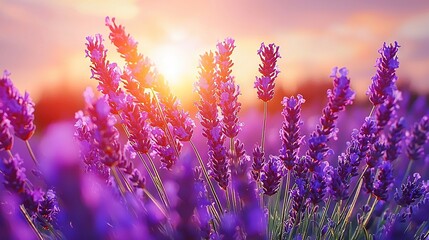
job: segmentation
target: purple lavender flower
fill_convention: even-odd
[[[10,78],[9,79],[10,73],[4,70],[3,76],[0,80],[0,107],[2,111],[6,112],[11,125],[13,126],[15,136],[25,141],[31,138],[35,131],[34,118],[34,103],[27,92],[25,92],[23,97],[14,86]]]
[[[284,167],[282,163],[278,157],[276,156],[269,156],[269,159],[264,165],[261,172],[260,179],[263,185],[263,189],[265,194],[270,196],[275,194],[278,191],[279,187],[280,181],[284,174]]]
[[[25,169],[26,168],[22,167],[23,161],[17,153],[15,156],[3,159],[2,163],[1,170],[4,175],[4,180],[3,184],[7,190],[16,195],[20,198],[21,204],[23,204],[30,215],[34,220],[37,216],[40,204],[43,198],[43,194],[40,190],[36,189],[30,189],[30,186],[28,184],[29,181],[25,173]]]
[[[74,136],[80,143],[80,154],[81,158],[85,164],[85,170],[96,174],[105,181],[107,181],[109,176],[109,171],[107,167],[101,162],[100,151],[94,141],[95,128],[91,121],[89,116],[84,114],[81,110],[75,114],[76,122],[74,126],[76,127]]]
[[[314,171],[309,180],[308,191],[308,196],[310,200],[310,202],[314,204],[315,206],[322,201],[326,194],[328,185],[333,171],[332,167],[331,166],[330,167],[328,162],[322,162],[321,164],[314,169]]]
[[[346,105],[352,105],[355,95],[355,94],[350,88],[350,79],[347,77],[348,71],[345,67],[338,70],[334,68],[330,77],[333,78],[333,82],[334,88],[327,91],[328,97],[328,105],[323,110],[323,114],[320,120],[320,128],[318,128],[318,134],[328,136],[329,138],[334,137],[335,139],[335,132],[336,132],[334,124],[338,117],[338,113],[344,110]],[[337,75],[339,72],[340,76]]]
[[[367,165],[369,168],[373,168],[377,166],[382,159],[385,153],[386,147],[384,143],[380,141],[377,141],[372,147],[370,151],[366,160]]]
[[[11,129],[10,122],[7,118],[7,114],[2,110],[0,108],[0,151],[6,150],[7,151],[11,149],[13,144],[13,138],[9,130]]]
[[[350,80],[347,76],[348,72],[346,68],[342,68],[339,70],[340,76],[337,75],[337,68],[334,68],[331,76],[333,79],[334,88],[332,90],[328,90],[328,105],[323,109],[323,113],[316,131],[312,133],[308,141],[309,145],[309,149],[306,154],[311,157],[312,162],[310,165],[310,171],[314,171],[314,168],[318,166],[328,153],[329,149],[327,143],[330,138],[336,138],[335,134],[338,131],[335,127],[335,122],[338,118],[339,112],[344,110],[346,105],[352,105],[355,94],[350,88]]]
[[[428,138],[429,132],[429,116],[424,116],[420,121],[420,122],[415,124],[409,142],[407,146],[407,155],[410,160],[417,161],[421,159],[423,155],[424,151],[423,145],[428,141],[429,137]]]
[[[278,75],[279,72],[277,64],[277,59],[281,57],[277,50],[280,48],[273,43],[266,46],[263,42],[259,50],[258,49],[258,54],[263,64],[259,64],[259,72],[263,75],[260,77],[256,77],[255,84],[254,86],[257,90],[258,96],[262,101],[267,102],[273,98],[274,94],[274,89],[275,85],[274,81]]]
[[[110,19],[109,17],[106,17],[105,22],[106,26],[108,26],[111,32],[110,31],[109,37],[112,42],[117,48],[117,50],[125,60],[127,64],[126,69],[131,74],[132,78],[129,79],[128,83],[135,84],[139,85],[133,87],[143,88],[139,90],[142,90],[145,88],[149,88],[153,87],[154,82],[156,78],[155,74],[152,70],[152,65],[149,59],[138,53],[137,47],[138,43],[131,36],[125,32],[125,28],[121,25],[117,25],[115,22],[115,18]],[[130,93],[134,95],[131,91]]]
[[[118,130],[114,126],[117,120],[110,114],[110,108],[105,98],[99,98],[94,102],[92,106],[88,106],[88,111],[91,121],[94,125],[94,135],[95,145],[100,151],[100,156],[102,163],[109,167],[112,167],[118,164],[122,157],[122,154],[119,141],[118,142],[119,135]]]
[[[211,176],[218,182],[220,187],[224,189],[228,186],[229,178],[227,156],[227,152],[224,146],[225,136],[222,131],[222,126],[218,118],[216,92],[216,82],[215,67],[216,65],[214,55],[210,52],[201,56],[200,65],[200,76],[198,84],[195,86],[196,90],[200,96],[200,100],[196,103],[199,111],[198,114],[203,130],[202,135],[207,138],[207,144],[209,148],[208,152],[210,169]]]
[[[282,143],[282,147],[280,150],[280,154],[279,156],[285,166],[290,172],[293,168],[298,159],[298,154],[301,143],[303,136],[300,136],[299,133],[300,127],[303,123],[301,119],[301,105],[306,101],[301,95],[297,95],[296,99],[293,95],[291,98],[285,97],[282,102],[284,107],[282,113],[284,120],[280,131],[280,135]]]
[[[235,138],[240,130],[240,124],[238,120],[238,114],[241,108],[241,103],[238,102],[238,96],[240,95],[240,91],[239,86],[235,84],[234,78],[231,74],[231,68],[233,64],[230,57],[235,47],[233,39],[228,38],[223,41],[217,44],[216,61],[218,67],[216,80],[216,84],[218,87],[218,91],[217,93],[219,101],[218,103],[220,107],[222,113],[224,126],[223,127],[223,131],[226,136],[230,138]]]
[[[116,63],[111,63],[106,59],[106,55],[107,49],[104,48],[102,35],[98,34],[93,37],[87,37],[87,44],[86,42],[87,49],[85,50],[86,56],[90,58],[92,64],[91,69],[92,76],[90,77],[99,81],[98,90],[109,97],[108,100],[110,105],[115,113],[122,109],[124,103],[125,93],[119,88],[119,84],[121,80],[121,75],[120,70]]]
[[[396,112],[399,107],[398,103],[401,99],[401,93],[397,90],[391,95],[387,96],[385,102],[378,107],[376,114],[377,124],[379,131],[382,131],[386,125],[390,123],[390,124],[397,118],[396,113]]]
[[[25,190],[26,181],[28,181],[25,172],[25,168],[21,167],[23,162],[22,160],[18,154],[16,154],[13,158],[9,157],[4,159],[2,162],[2,172],[4,175],[4,181],[3,183],[6,189],[12,192],[19,193],[23,193]]]
[[[225,140],[225,137],[219,125],[210,129],[209,133],[206,137],[208,138],[209,152],[208,151],[209,156],[209,160],[210,172],[211,176],[217,181],[219,185],[222,189],[226,190],[227,186],[228,186],[230,173],[229,169],[229,165],[227,159],[227,152],[223,144]]]
[[[393,171],[392,167],[391,162],[387,161],[383,161],[379,166],[378,168],[378,172],[376,181],[374,182],[374,186],[373,193],[377,198],[377,199],[385,201],[388,199],[389,195],[388,196],[388,191],[391,186],[393,182]]]
[[[145,154],[148,153],[151,147],[150,134],[150,127],[147,120],[147,113],[141,110],[138,105],[130,101],[127,101],[121,115],[129,133],[129,139],[132,143],[132,145],[135,151]]]
[[[397,188],[395,193],[394,198],[398,205],[405,207],[409,206],[415,202],[418,199],[423,196],[424,192],[424,189],[422,184],[421,177],[419,173],[415,173],[411,176],[413,177],[409,176],[408,175],[407,182],[401,185],[401,189],[400,193]]]
[[[53,223],[54,220],[59,211],[56,194],[55,194],[54,190],[50,189],[44,193],[43,196],[43,200],[41,200],[39,208],[39,213],[43,219],[44,219],[49,223]],[[46,224],[42,223],[43,226],[47,227]]]
[[[397,159],[399,156],[401,152],[401,141],[403,140],[405,127],[404,124],[404,120],[405,119],[401,118],[400,119],[394,122],[390,127],[387,139],[387,146],[385,160],[389,161],[393,161]]]
[[[176,149],[180,152],[182,145],[177,139],[173,144],[176,146],[172,146],[165,132],[160,128],[156,127],[152,129],[152,138],[154,143],[153,147],[156,153],[160,156],[163,167],[168,168],[166,169],[171,169],[178,159],[178,154],[177,156]]]
[[[374,187],[374,182],[375,178],[376,170],[375,168],[369,168],[364,172],[363,179],[363,187],[366,193],[370,194],[373,193]]]
[[[265,155],[263,151],[261,146],[258,145],[254,147],[253,151],[253,155],[252,174],[253,178],[257,181],[258,181],[260,177],[260,173],[264,165],[265,161]]]
[[[374,106],[378,106],[384,102],[388,96],[392,96],[396,90],[396,82],[397,78],[396,74],[396,70],[399,66],[398,58],[396,54],[400,46],[396,43],[387,45],[384,42],[383,46],[379,51],[381,57],[377,59],[376,65],[377,67],[377,71],[376,75],[372,79],[372,83],[369,88],[367,92],[370,100]]]
[[[222,112],[224,126],[223,124],[223,131],[226,136],[230,138],[236,137],[241,129],[240,124],[238,118],[238,113],[241,108],[241,103],[238,102],[238,97],[240,94],[239,86],[235,84],[232,80],[221,84],[220,88],[221,92],[219,100],[219,105]]]

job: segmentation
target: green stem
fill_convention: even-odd
[[[151,157],[148,153],[146,153],[146,157],[149,159],[149,163],[152,169],[155,174],[155,178],[157,181],[157,183],[159,190],[163,196],[162,196],[165,206],[166,204],[167,209],[170,209],[170,203],[168,198],[166,194],[165,187],[164,189],[163,183],[157,170],[152,158]]]
[[[263,126],[262,130],[261,145],[262,152],[264,152],[265,149],[264,145],[265,146],[266,125],[267,119],[267,102],[264,102],[263,104],[264,108],[263,119]]]
[[[26,220],[33,230],[38,238],[38,239],[42,240],[44,239],[43,237],[36,227],[28,213],[23,204],[21,204],[20,207],[20,209]]]
[[[409,160],[409,161],[406,171],[402,180],[401,184],[405,183],[406,180],[410,172],[414,161],[413,160]]]
[[[180,157],[180,155],[175,143],[174,139],[168,127],[167,121],[163,111],[162,110],[159,100],[154,90],[151,88],[152,93],[156,102],[158,110],[159,111],[164,124],[164,129],[167,134],[167,136],[169,139],[170,143],[173,147],[178,158]]]
[[[26,146],[32,159],[36,166],[40,165],[39,164],[32,149],[30,144],[28,140],[25,141],[26,145]]]
[[[210,180],[207,170],[203,161],[196,147],[191,140],[189,142],[198,160],[203,172],[207,185],[208,185],[216,204],[220,212],[223,213],[223,209],[219,199],[217,195],[213,185],[211,181]]]
[[[285,218],[285,214],[289,207],[289,202],[290,204],[289,198],[289,194],[290,176],[290,171],[288,171],[287,174],[285,189],[283,203],[282,208],[281,219],[281,223],[280,236],[279,234],[280,239],[283,239],[284,224]]]

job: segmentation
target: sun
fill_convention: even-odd
[[[154,51],[153,60],[155,64],[158,71],[162,74],[169,84],[171,86],[176,86],[180,84],[185,74],[185,70],[186,56],[185,51],[181,49],[177,46],[172,45],[170,46],[164,46],[160,47]]]

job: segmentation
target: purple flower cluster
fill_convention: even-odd
[[[6,113],[8,119],[13,127],[15,136],[25,141],[31,138],[35,131],[34,118],[34,104],[27,92],[22,96],[15,87],[9,77],[10,73],[5,70],[1,79],[0,77],[0,112]]]
[[[265,194],[270,196],[274,194],[278,191],[279,187],[280,181],[284,174],[284,168],[283,164],[278,157],[274,156],[270,156],[269,159],[264,165],[261,172],[260,179],[263,185],[263,189]]]
[[[400,117],[401,95],[396,86],[397,52],[399,45],[384,45],[380,51],[381,57],[377,62],[378,69],[368,93],[373,108],[360,127],[352,131],[351,138],[341,150],[341,142],[334,147],[327,144],[337,138],[339,113],[354,102],[355,94],[350,87],[347,68],[333,69],[333,88],[327,91],[328,101],[316,126],[305,146],[302,121],[304,97],[300,95],[283,97],[282,121],[280,127],[279,155],[270,155],[276,147],[269,133],[265,144],[267,102],[273,99],[275,82],[279,72],[277,65],[279,46],[261,44],[258,54],[262,62],[259,66],[260,75],[255,82],[258,96],[264,103],[262,142],[254,146],[251,156],[246,154],[246,144],[237,137],[242,128],[238,116],[241,108],[239,88],[232,75],[234,40],[230,38],[216,44],[216,53],[208,52],[200,56],[199,75],[194,91],[200,96],[196,103],[197,115],[207,146],[195,145],[192,138],[195,126],[193,120],[173,94],[163,76],[157,72],[149,59],[138,53],[137,43],[114,19],[106,18],[110,39],[125,62],[123,68],[107,60],[107,52],[100,34],[87,38],[86,53],[91,62],[91,77],[99,81],[100,98],[89,90],[84,93],[86,108],[76,113],[75,139],[80,146],[80,157],[70,142],[55,144],[55,154],[49,151],[31,175],[27,175],[20,156],[12,154],[12,127],[16,136],[25,140],[30,153],[35,158],[28,141],[34,131],[33,117],[34,105],[27,94],[20,96],[6,72],[0,82],[0,166],[3,188],[0,194],[0,230],[6,238],[29,238],[14,234],[9,225],[18,222],[11,214],[7,215],[5,204],[11,205],[13,214],[19,209],[33,232],[41,239],[107,239],[111,238],[138,239],[310,239],[328,238],[333,239],[388,238],[394,236],[424,239],[428,237],[427,212],[429,208],[429,181],[421,180],[427,176],[422,167],[424,161],[414,161],[417,172],[410,177],[393,170],[402,167],[400,159],[420,160],[426,156],[429,130],[429,116],[424,116],[412,127],[407,126],[411,116]],[[333,149],[340,151],[337,163],[330,162],[329,156],[334,154]],[[369,195],[366,202],[362,201],[362,189]],[[42,145],[49,145],[54,141],[42,138]],[[48,187],[44,189],[37,187],[40,180]],[[254,132],[242,132],[246,140]],[[271,122],[267,127],[276,128]],[[400,149],[405,141],[406,149]],[[304,147],[307,152],[299,154]],[[200,155],[201,149],[208,150]]]
[[[283,162],[284,165],[290,172],[293,168],[298,159],[298,154],[301,144],[303,137],[299,135],[300,128],[303,123],[301,119],[301,105],[306,101],[300,94],[296,98],[293,96],[289,98],[285,97],[282,102],[283,106],[284,106],[282,114],[284,119],[280,133],[282,143],[282,147],[280,150],[280,158]]]
[[[222,125],[218,117],[216,93],[216,71],[215,73],[216,65],[214,55],[210,52],[201,56],[200,65],[200,77],[196,89],[200,96],[200,99],[197,103],[199,114],[200,122],[203,127],[203,136],[207,138],[208,151],[210,167],[212,177],[216,180],[221,188],[226,189],[228,185],[230,175],[228,170],[229,166],[227,159],[227,152],[224,146],[225,136],[222,130]]]
[[[259,72],[263,75],[260,77],[256,77],[255,81],[254,86],[257,90],[258,98],[265,102],[269,101],[273,98],[274,94],[274,90],[275,84],[274,82],[280,71],[278,69],[277,63],[277,59],[281,57],[278,51],[280,48],[273,43],[266,46],[263,42],[259,50],[258,49],[258,54],[262,62],[259,66]]]
[[[217,66],[218,66],[216,74],[216,83],[218,87],[218,97],[219,101],[218,103],[222,113],[223,129],[224,134],[229,138],[233,138],[237,136],[240,130],[240,124],[238,120],[238,114],[241,108],[241,103],[238,102],[238,97],[240,94],[239,86],[235,84],[234,78],[231,74],[232,70],[230,69],[233,65],[232,61],[230,57],[235,47],[233,38],[228,38],[223,41],[217,44],[216,61]]]
[[[424,150],[423,148],[424,144],[428,141],[429,137],[429,116],[424,116],[420,121],[420,122],[415,124],[408,143],[406,152],[409,159],[413,161],[417,161],[421,159],[423,155]]]
[[[394,97],[394,92],[397,90],[396,85],[397,76],[396,75],[396,70],[399,66],[398,58],[396,55],[400,46],[396,42],[393,44],[388,44],[384,43],[383,47],[379,51],[381,57],[377,60],[376,64],[377,70],[377,74],[372,78],[372,82],[367,93],[371,102],[376,106],[383,104],[385,100],[391,97]]]

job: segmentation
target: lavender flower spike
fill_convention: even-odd
[[[223,124],[224,122],[223,131],[227,137],[232,138],[236,137],[241,129],[240,124],[238,120],[238,114],[241,108],[241,103],[238,102],[238,96],[240,95],[240,91],[239,86],[235,84],[234,78],[231,74],[232,70],[230,69],[233,65],[232,61],[230,57],[235,47],[233,38],[228,38],[223,41],[217,44],[216,61],[218,68],[217,72],[216,82],[218,89],[217,95],[218,93],[219,106],[221,110],[223,117]]]
[[[374,106],[378,106],[384,102],[388,96],[393,96],[394,91],[397,89],[395,84],[397,79],[396,70],[399,66],[398,56],[396,55],[400,46],[396,43],[387,45],[384,43],[382,48],[379,51],[381,57],[377,59],[376,65],[377,67],[377,71],[376,75],[372,78],[372,82],[367,93],[371,102],[372,102]]]
[[[407,181],[406,183],[402,184],[400,193],[397,188],[395,193],[394,198],[398,205],[405,207],[409,206],[422,196],[424,193],[424,189],[422,184],[421,177],[419,173],[414,173],[412,176],[408,176]]]
[[[252,177],[256,180],[254,181],[258,181],[260,177],[260,173],[264,165],[265,161],[265,154],[262,150],[262,147],[258,145],[254,147],[253,151],[253,155],[252,172]]]
[[[378,173],[376,181],[374,182],[374,186],[373,193],[378,199],[386,201],[388,198],[388,191],[393,182],[393,171],[391,162],[387,161],[383,161],[383,162],[378,168]]]
[[[273,195],[279,190],[279,186],[281,178],[284,174],[284,167],[282,163],[278,157],[274,156],[270,156],[268,161],[264,166],[261,173],[260,177],[261,181],[263,184],[263,189],[265,194],[270,196]]]
[[[257,90],[258,96],[262,101],[267,102],[273,98],[274,94],[274,89],[275,85],[274,81],[278,75],[279,72],[277,64],[277,59],[281,57],[278,51],[280,48],[273,43],[266,46],[263,42],[259,50],[258,49],[258,54],[262,62],[259,66],[259,72],[263,75],[260,77],[256,77],[255,84],[254,86]]]
[[[424,151],[423,146],[429,139],[428,134],[429,136],[429,116],[427,115],[422,118],[419,123],[416,123],[415,125],[412,133],[411,138],[407,146],[407,156],[408,156],[410,160],[420,160],[422,157]]]
[[[35,131],[34,118],[34,103],[26,91],[23,97],[15,87],[9,77],[10,73],[5,70],[3,76],[0,80],[0,110],[6,112],[9,120],[14,129],[14,134],[19,138],[25,141],[31,138]]]
[[[296,99],[293,95],[291,98],[285,97],[282,102],[284,108],[282,114],[284,118],[280,135],[282,143],[282,147],[280,150],[280,158],[285,166],[288,170],[292,170],[294,166],[298,159],[298,154],[300,146],[303,136],[300,136],[299,133],[300,127],[303,123],[301,119],[301,105],[306,101],[301,95],[297,95]]]
[[[9,120],[7,118],[7,114],[0,109],[0,151],[6,150],[6,151],[11,149],[13,144],[13,138],[9,131],[11,127],[10,124]]]

